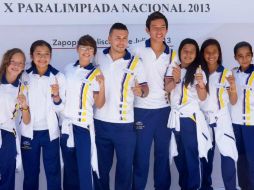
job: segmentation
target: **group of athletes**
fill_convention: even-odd
[[[118,190],[144,190],[147,183],[151,146],[154,145],[154,190],[169,190],[171,182],[170,164],[174,159],[179,175],[179,185],[182,190],[212,190],[212,174],[215,143],[221,155],[221,171],[224,184],[226,190],[237,190],[236,177],[242,190],[254,190],[254,67],[252,63],[253,53],[251,44],[244,41],[236,44],[233,50],[238,67],[231,70],[223,67],[222,60],[222,51],[218,40],[210,38],[204,41],[200,47],[194,39],[188,38],[181,41],[178,52],[170,48],[164,41],[168,31],[168,20],[161,12],[154,12],[149,15],[146,21],[146,31],[150,38],[128,49],[128,30],[125,24],[115,23],[111,26],[108,37],[110,46],[97,53],[96,41],[89,35],[80,36],[76,50],[79,58],[66,66],[62,73],[51,65],[52,48],[48,42],[41,40],[34,41],[30,47],[31,67],[24,71],[26,59],[22,50],[17,48],[9,49],[3,56],[0,69],[0,190],[15,190],[15,171],[20,171],[23,165],[24,175],[23,190],[39,190],[40,159],[42,155],[48,190],[84,190],[110,190],[110,173],[115,153],[116,157],[115,181],[114,188]],[[63,180],[61,180],[60,154],[63,161]],[[16,133],[16,126],[20,134]]]

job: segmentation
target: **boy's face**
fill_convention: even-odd
[[[252,53],[248,47],[242,47],[238,49],[236,53],[235,58],[238,62],[240,65],[242,70],[245,71],[247,68],[248,70],[248,68],[252,61],[252,57],[253,57]]]
[[[168,29],[167,29],[165,21],[162,19],[158,19],[151,21],[150,25],[150,29],[146,28],[146,32],[149,34],[152,41],[163,42],[168,31]]]
[[[110,35],[109,35],[108,39],[111,46],[111,50],[115,51],[113,52],[121,53],[125,52],[126,47],[127,49],[128,43],[128,31],[126,30],[122,30],[114,29]]]

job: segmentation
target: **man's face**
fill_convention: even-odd
[[[111,50],[114,52],[121,53],[125,52],[126,47],[127,49],[128,43],[128,31],[126,30],[122,30],[114,29],[110,35],[109,35],[108,39],[111,46]]]

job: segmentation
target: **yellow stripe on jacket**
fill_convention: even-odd
[[[246,125],[251,125],[250,121],[251,117],[251,89],[246,89],[246,96],[245,107],[245,111],[246,117],[245,115]],[[249,79],[247,84],[248,86],[252,86],[254,79],[254,73],[253,71]]]
[[[225,88],[224,87],[220,87],[219,90],[219,95],[218,100],[219,98],[219,102],[220,106],[219,104],[220,109],[224,108],[225,107],[225,103],[223,99],[223,95],[225,91]],[[225,69],[224,70],[222,74],[221,81],[220,79],[220,84],[225,84],[226,80],[226,78],[228,71],[229,70]]]
[[[90,75],[87,79],[88,81],[88,83],[86,83],[83,89],[82,96],[82,110],[86,110],[86,106],[87,102],[88,93],[90,85],[89,85],[95,78],[99,73],[100,75],[100,71],[97,67]],[[81,122],[86,122],[86,112],[82,111],[81,117],[82,116]]]
[[[131,80],[132,75],[131,73],[127,73],[126,78],[124,82],[123,89],[123,107],[122,107],[123,109],[121,115],[122,113],[122,120],[126,121],[127,120],[126,116],[127,114],[127,110],[126,112],[127,105],[126,107],[127,103],[128,91],[130,83],[130,78]],[[137,57],[135,57],[132,62],[129,68],[130,71],[134,71],[134,70],[138,64],[139,58]]]

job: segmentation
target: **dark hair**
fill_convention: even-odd
[[[46,46],[50,51],[50,55],[52,53],[52,49],[51,45],[47,42],[43,40],[38,40],[34,42],[33,42],[30,48],[30,54],[31,56],[34,52],[36,48],[36,47],[41,46]]]
[[[18,48],[12,48],[14,49],[7,50],[3,56],[1,63],[0,72],[0,84],[1,82],[2,76],[5,74],[6,70],[6,69],[10,64],[10,62],[13,56],[18,53],[22,54],[22,55],[24,59],[24,63],[25,63],[25,59],[26,60],[24,52],[20,49]]]
[[[222,65],[222,53],[220,43],[215,39],[211,38],[206,40],[205,40],[202,45],[201,48],[200,52],[201,56],[201,60],[207,65],[207,64],[204,58],[204,54],[205,48],[206,48],[211,45],[215,45],[217,48],[219,52],[218,62],[217,60],[218,65]]]
[[[94,48],[94,55],[95,55],[97,51],[97,47],[96,42],[92,36],[88,35],[83,35],[85,36],[80,37],[78,41],[78,47],[81,45],[86,46],[90,46]]]
[[[179,46],[178,50],[178,54],[180,62],[181,62],[181,52],[183,48],[186,44],[191,44],[195,46],[196,54],[195,58],[191,64],[186,68],[185,81],[184,85],[185,85],[186,88],[189,84],[193,84],[194,82],[195,77],[194,75],[196,72],[197,67],[198,69],[199,63],[199,47],[197,43],[194,39],[189,38],[185,38],[187,39],[182,40]]]
[[[237,43],[234,48],[234,53],[235,57],[239,48],[245,47],[249,48],[250,52],[251,50],[252,57],[253,55],[252,46],[250,45],[251,44],[245,41],[243,41],[238,43]]]
[[[206,48],[210,45],[215,45],[218,49],[219,53],[218,62],[217,60],[218,65],[222,65],[222,53],[220,43],[215,39],[211,38],[206,40],[202,43],[200,53],[200,61],[202,68],[204,71],[206,75],[207,79],[207,83],[206,88],[207,86],[207,90],[209,93],[209,75],[210,75],[207,63],[204,58],[204,54],[205,48]]]
[[[36,48],[36,47],[41,46],[46,46],[49,50],[51,55],[52,53],[52,49],[51,45],[47,42],[43,40],[36,40],[38,41],[34,41],[31,46],[30,49],[30,55],[32,56]],[[34,62],[32,60],[31,64],[32,66],[36,66]]]
[[[161,12],[157,11],[152,13],[147,17],[146,24],[146,29],[147,27],[149,31],[150,29],[150,25],[152,21],[160,19],[163,19],[166,25],[166,29],[168,29],[168,21],[166,17]]]
[[[114,30],[124,30],[128,31],[128,30],[127,26],[122,23],[114,23],[111,27],[109,31],[109,36],[113,31]]]

